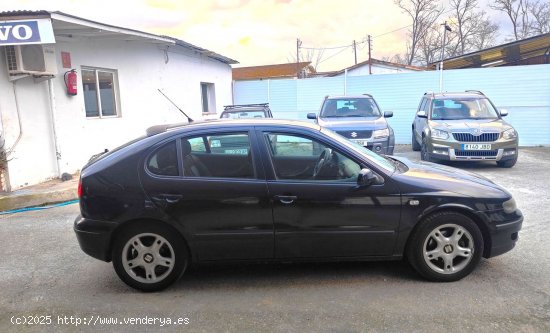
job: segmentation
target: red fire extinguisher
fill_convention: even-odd
[[[76,70],[74,69],[70,69],[72,70],[66,72],[64,76],[64,79],[67,90],[67,94],[72,96],[77,95],[77,77]]]

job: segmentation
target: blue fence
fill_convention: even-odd
[[[349,94],[348,95],[368,93],[373,95],[383,111],[393,111],[395,117],[388,119],[396,134],[396,143],[410,143],[412,119],[422,96],[426,91],[439,91],[439,73],[435,71],[343,77],[325,77],[321,78],[247,81],[236,81],[234,87],[234,104],[240,104],[269,102],[275,118],[306,120],[307,112],[318,112],[325,95]],[[520,137],[520,145],[526,146],[541,145],[550,145],[550,65],[533,65],[527,66],[449,70],[444,71],[444,91],[462,91],[470,89],[481,90],[490,98],[497,107],[509,110],[507,120],[518,130]]]

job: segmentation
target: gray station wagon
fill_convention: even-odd
[[[484,94],[478,91],[470,90],[462,93],[425,93],[421,101],[412,126],[412,148],[416,151],[421,151],[421,158],[426,161],[448,160],[453,161],[495,161],[499,167],[513,167],[518,160],[518,133],[510,124],[502,119],[509,114],[505,109],[498,110]]]

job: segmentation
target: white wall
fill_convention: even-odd
[[[56,47],[59,74],[53,80],[56,109],[57,136],[61,155],[61,172],[73,173],[79,170],[93,154],[116,147],[131,139],[144,134],[147,127],[157,124],[186,121],[182,114],[156,90],[160,88],[181,108],[193,118],[199,120],[202,116],[200,82],[215,83],[216,109],[221,113],[223,105],[231,104],[231,69],[229,65],[211,59],[189,50],[174,46],[170,47],[166,59],[164,50],[167,46],[137,41],[103,40],[89,39],[81,42],[57,42]],[[54,145],[52,135],[47,82],[35,83],[32,78],[25,78],[17,81],[24,133],[8,165],[11,189],[40,182],[57,176]],[[94,119],[86,118],[81,78],[81,66],[96,67],[117,70],[121,117],[116,118]],[[0,107],[6,139],[6,146],[10,147],[17,137],[18,129],[12,85],[8,80],[4,55],[0,55]],[[62,74],[67,70],[62,68],[60,51],[71,52],[72,67],[78,71],[78,96],[67,96]]]

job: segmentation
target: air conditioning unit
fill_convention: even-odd
[[[8,74],[11,76],[18,76],[24,74],[28,74],[36,76],[52,76],[57,74],[57,67],[55,49],[53,45],[33,44],[28,45],[18,45],[6,46],[6,59],[8,70]]]

